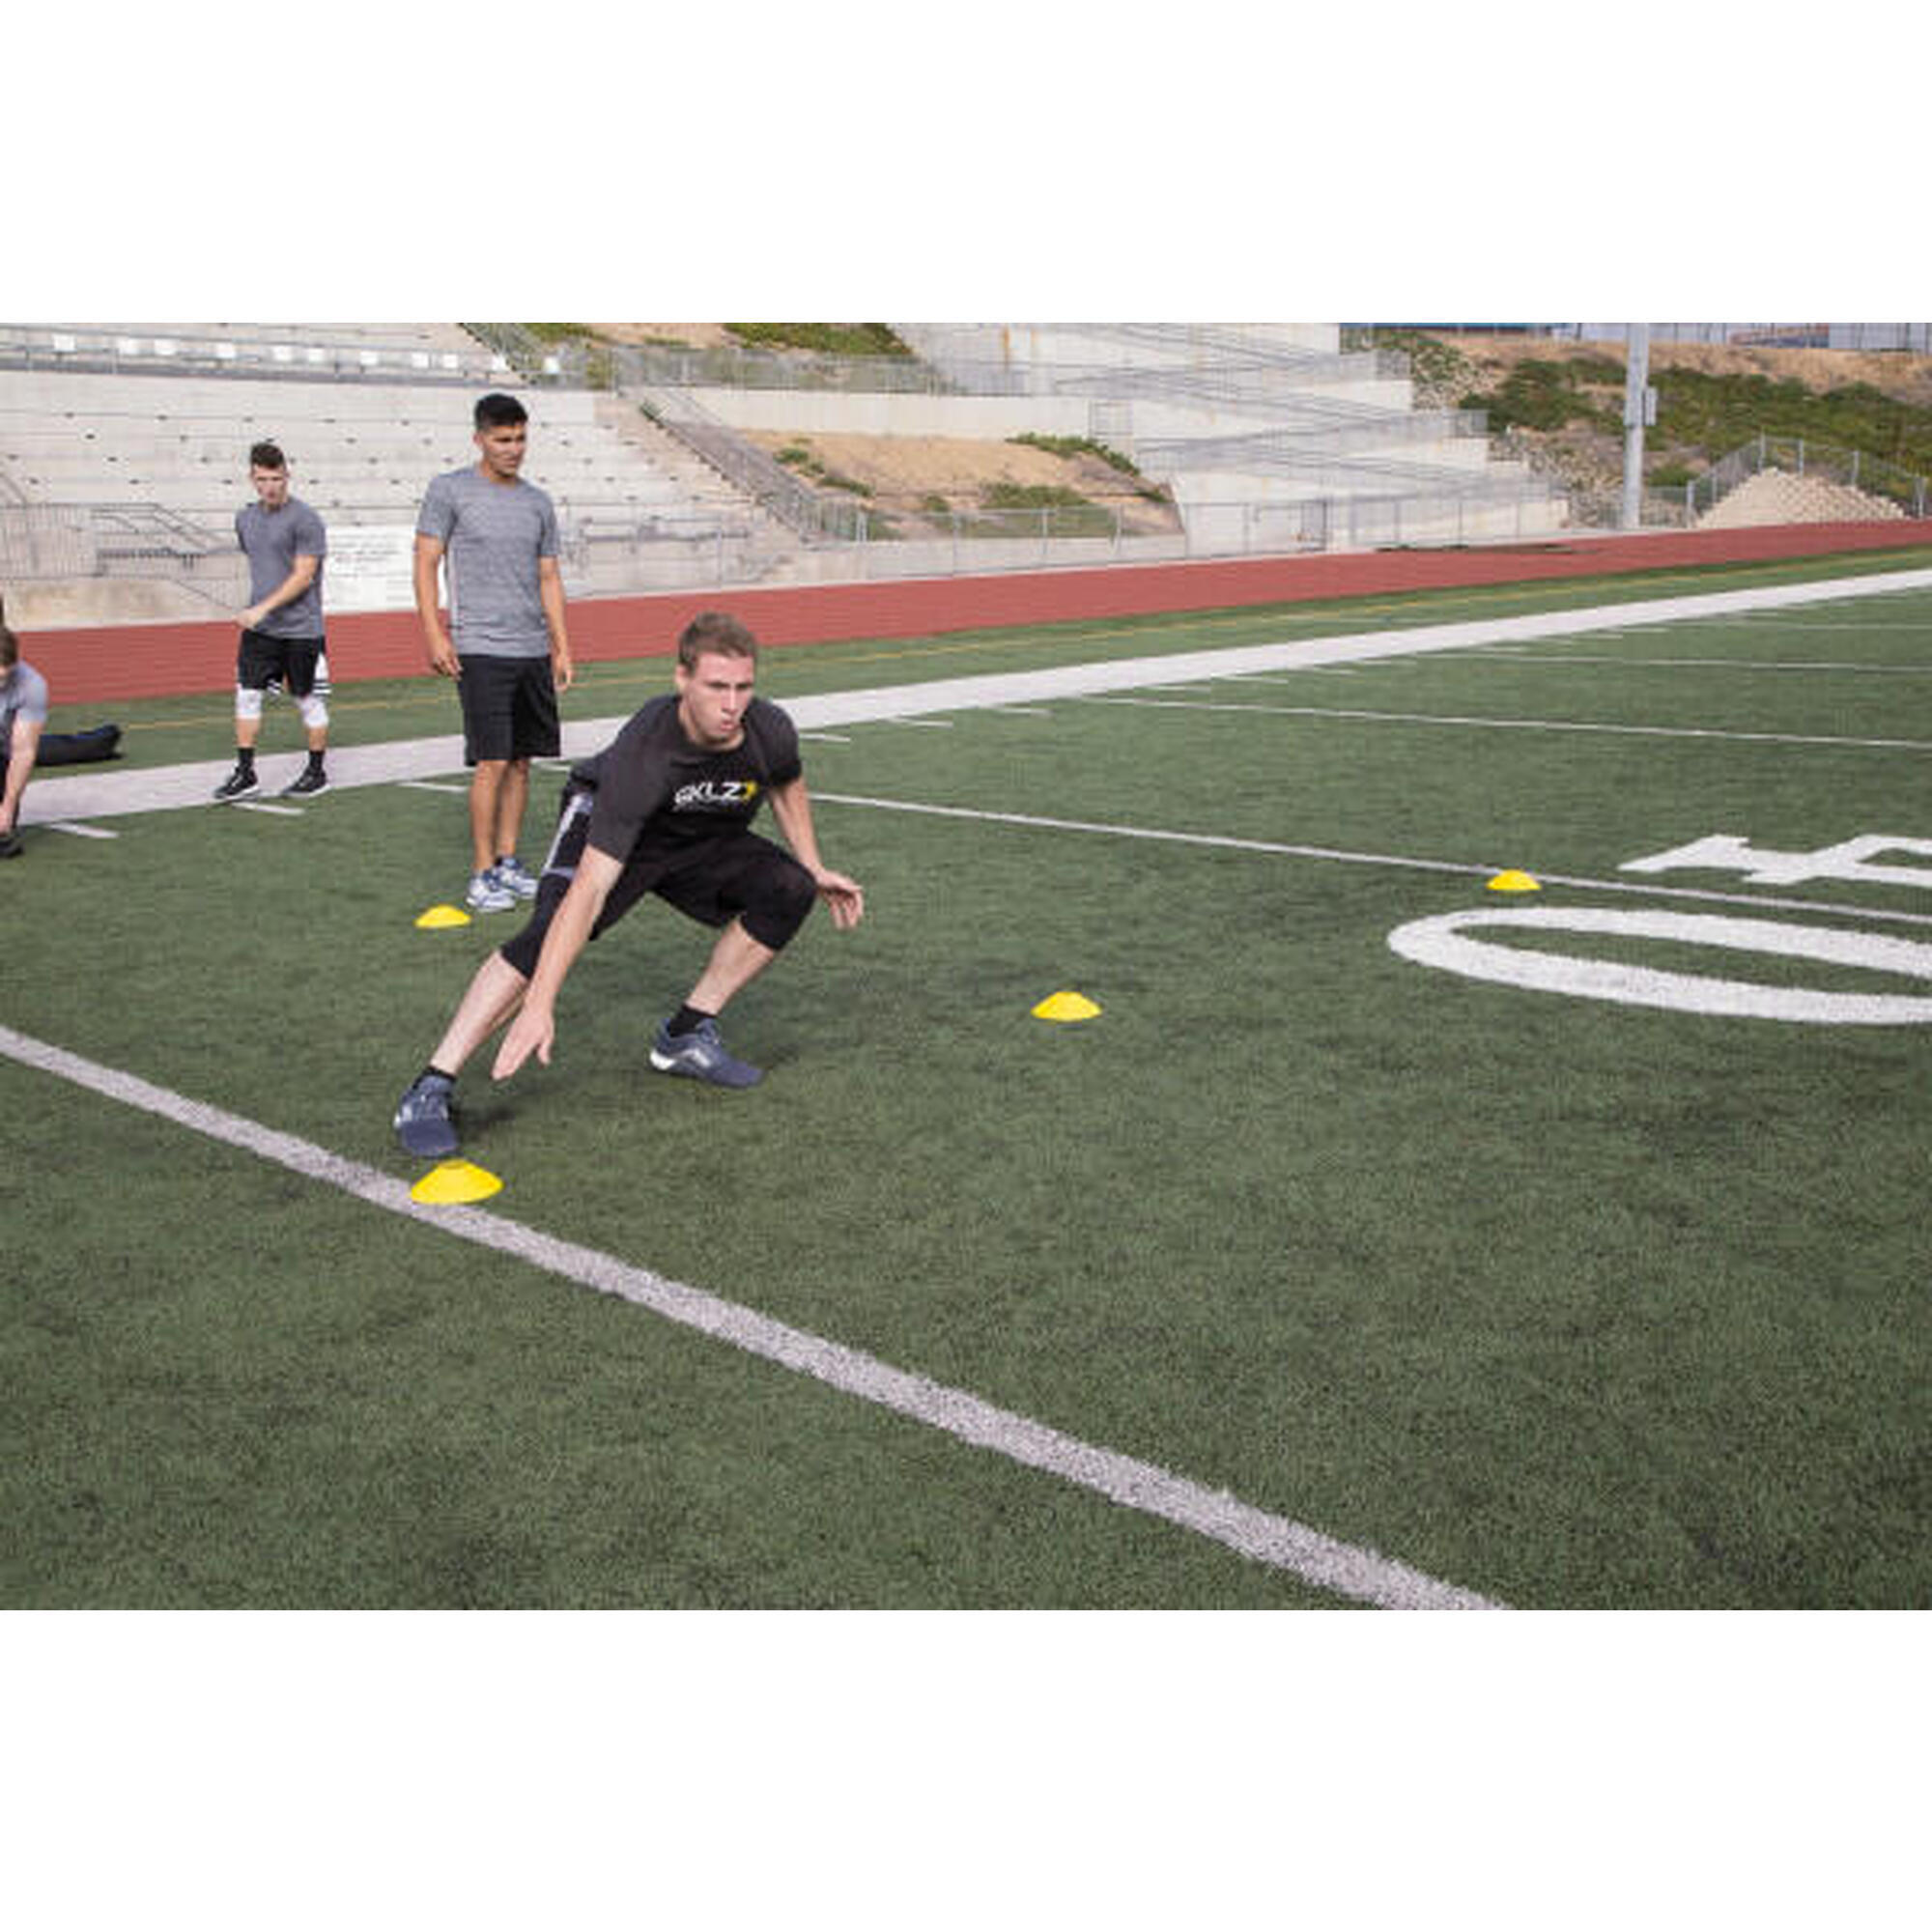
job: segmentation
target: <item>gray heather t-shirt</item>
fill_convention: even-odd
[[[538,558],[558,555],[558,531],[554,503],[546,492],[519,478],[511,484],[492,482],[471,467],[436,477],[425,495],[415,528],[444,545],[452,639],[458,654],[527,658],[548,657],[552,645],[539,593]]]
[[[318,639],[324,635],[322,583],[327,543],[324,522],[312,508],[291,496],[276,512],[266,511],[259,502],[244,506],[236,516],[237,538],[247,558],[250,575],[250,604],[261,601],[287,581],[299,554],[318,558],[316,576],[300,595],[267,614],[256,628],[265,636],[292,639]]]
[[[27,723],[44,724],[48,708],[48,691],[43,677],[24,662],[15,663],[5,684],[0,686],[0,762],[10,755],[14,724],[16,717]]]

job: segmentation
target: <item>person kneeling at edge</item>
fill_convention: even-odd
[[[821,897],[841,931],[857,926],[865,911],[862,886],[820,862],[794,725],[780,707],[753,696],[757,644],[748,629],[727,614],[707,611],[693,619],[679,639],[673,692],[645,703],[600,753],[572,767],[531,917],[523,931],[483,961],[428,1065],[405,1094],[392,1121],[404,1150],[418,1157],[446,1157],[460,1148],[451,1113],[454,1085],[465,1063],[498,1028],[510,1023],[493,1064],[494,1079],[509,1078],[532,1055],[550,1065],[555,1034],[554,1003],[561,984],[583,949],[651,893],[719,933],[708,962],[681,1009],[659,1026],[649,1057],[652,1067],[729,1088],[753,1087],[763,1075],[725,1050],[715,1023],[728,1001],[779,954]],[[767,795],[790,854],[749,829]]]
[[[48,710],[48,690],[43,676],[20,660],[17,636],[4,623],[4,608],[0,606],[0,860],[20,857],[24,848],[17,835],[17,818],[27,782],[35,770]]]

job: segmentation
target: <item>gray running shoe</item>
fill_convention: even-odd
[[[453,1081],[442,1075],[426,1072],[403,1094],[392,1122],[404,1150],[420,1158],[443,1158],[457,1153],[460,1144],[452,1121]]]
[[[654,1068],[734,1089],[752,1088],[763,1078],[762,1070],[734,1058],[722,1043],[715,1019],[706,1018],[692,1032],[674,1038],[668,1032],[668,1021],[660,1025],[649,1058]]]
[[[495,883],[511,893],[520,899],[527,900],[536,897],[539,888],[539,880],[523,867],[515,855],[500,860],[489,874]]]
[[[472,875],[467,894],[467,904],[473,911],[494,912],[513,909],[518,902],[514,894],[497,881],[494,868]]]
[[[260,781],[252,768],[245,771],[239,765],[212,795],[215,802],[228,803],[253,795],[260,790]]]

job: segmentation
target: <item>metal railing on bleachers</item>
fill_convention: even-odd
[[[0,324],[0,367],[152,375],[224,376],[332,382],[395,382],[504,385],[518,376],[507,358],[478,344],[473,351],[411,347],[393,340],[318,339],[306,331],[216,334],[130,332],[127,329]]]

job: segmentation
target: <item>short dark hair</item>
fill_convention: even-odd
[[[18,662],[19,646],[17,636],[3,623],[0,623],[0,668],[11,668]]]
[[[512,426],[527,422],[527,412],[516,397],[500,392],[493,392],[480,398],[474,406],[473,418],[475,429],[479,432],[492,428]]]
[[[264,440],[253,443],[249,453],[249,467],[280,471],[287,469],[286,459],[280,447],[272,441]]]
[[[755,663],[759,649],[754,636],[741,621],[724,612],[704,611],[693,618],[680,636],[677,651],[678,662],[687,669],[695,669],[699,655],[707,653],[748,658]]]

